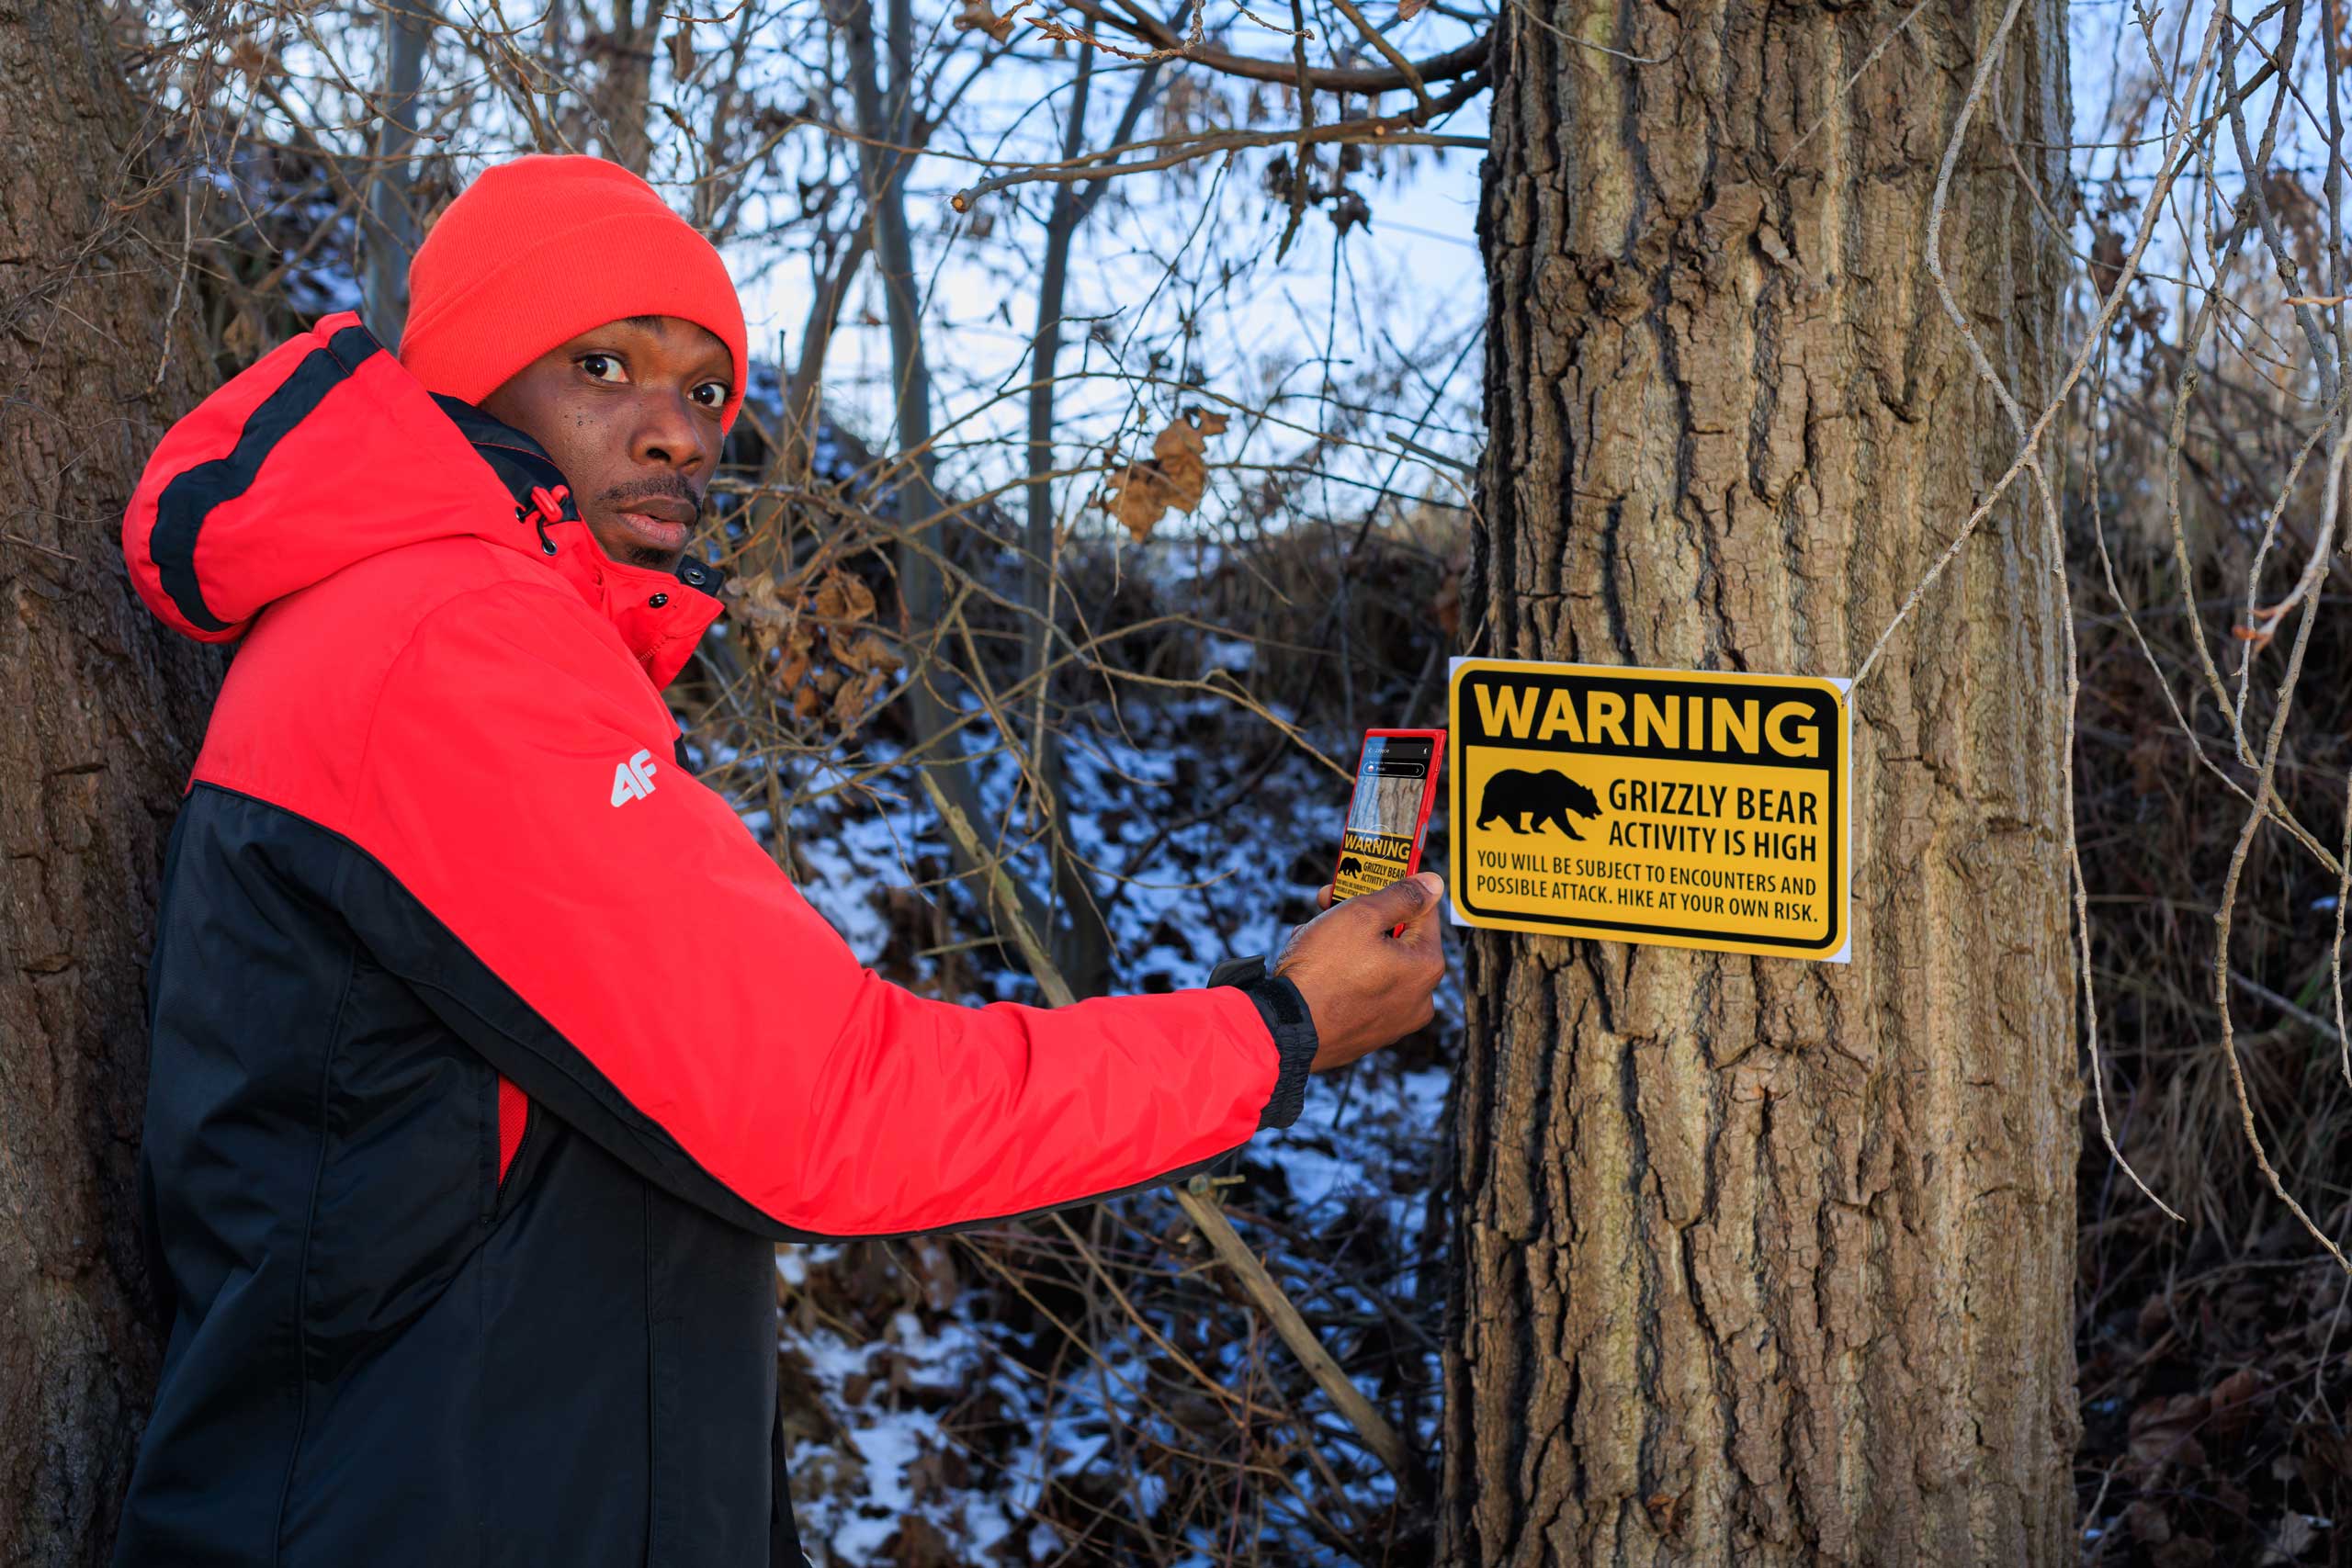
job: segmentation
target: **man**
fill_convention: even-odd
[[[441,217],[411,267],[411,321],[397,361],[349,315],[332,317],[232,380],[165,436],[125,516],[125,553],[146,604],[188,636],[240,642],[173,839],[150,987],[153,1044],[142,1161],[149,1231],[173,1315],[162,1383],[130,1487],[119,1563],[679,1565],[728,1568],[797,1561],[775,1407],[774,1240],[896,1235],[991,1221],[1175,1179],[1297,1115],[1306,1073],[1350,1060],[1425,1022],[1442,967],[1433,877],[1343,905],[1300,930],[1268,978],[1171,995],[967,1010],[916,997],[863,969],[718,796],[673,762],[675,726],[660,694],[719,611],[714,570],[682,556],[746,384],[745,323],[718,256],[637,178],[595,159],[529,157],[486,173]]]

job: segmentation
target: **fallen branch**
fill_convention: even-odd
[[[1384,1464],[1408,1489],[1419,1491],[1424,1481],[1401,1436],[1362,1393],[1325,1348],[1282,1289],[1211,1197],[1211,1182],[1204,1174],[1172,1190],[1184,1213],[1269,1320],[1277,1334]],[[1013,938],[1050,1004],[1057,1007],[1072,1005],[1078,998],[1019,910],[1021,907],[1001,861],[984,855],[977,829],[961,808],[950,802],[926,772],[917,775],[951,833],[969,859],[989,868],[993,907],[1011,926]]]

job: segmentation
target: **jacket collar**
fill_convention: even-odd
[[[203,642],[232,641],[268,606],[366,558],[430,540],[467,536],[540,559],[605,615],[658,689],[676,674],[719,611],[718,569],[692,560],[671,574],[613,562],[592,537],[549,455],[528,437],[471,406],[434,396],[347,311],[329,316],[261,356],[172,423],[150,457],[123,514],[124,562],[141,602],[171,628]]]
[[[616,561],[608,556],[581,516],[560,468],[547,451],[530,436],[462,400],[438,393],[432,397],[505,488],[514,505],[516,522],[536,536],[514,541],[540,557],[610,620],[657,689],[667,686],[691,656],[695,644],[724,609],[718,595],[726,575],[723,568],[687,556],[672,573]]]

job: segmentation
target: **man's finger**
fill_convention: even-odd
[[[1442,882],[1433,874],[1424,872],[1392,883],[1375,892],[1349,900],[1349,904],[1364,906],[1383,926],[1411,924],[1433,908],[1442,893]]]
[[[1422,886],[1427,895],[1427,902],[1408,920],[1399,940],[1417,942],[1422,941],[1436,942],[1445,899],[1443,880],[1438,874],[1423,871],[1408,880]]]

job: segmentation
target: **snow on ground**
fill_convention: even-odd
[[[1062,1381],[1048,1409],[1036,1376],[1006,1352],[1012,1331],[987,1317],[987,1295],[954,1289],[936,1312],[897,1311],[881,1328],[795,1327],[792,1293],[844,1256],[842,1247],[780,1247],[786,1360],[805,1367],[840,1439],[796,1443],[792,1455],[801,1535],[820,1568],[899,1560],[918,1518],[956,1562],[1054,1562],[1066,1544],[1031,1513],[1045,1476],[1115,1463],[1103,1446],[1127,1411],[1118,1388],[1146,1377],[1134,1344],[1102,1341],[1103,1377]],[[1272,734],[1213,694],[1099,705],[1064,747],[1068,822],[1081,854],[1100,866],[1130,866],[1172,816],[1177,823],[1126,885],[1102,894],[1114,944],[1114,991],[1153,991],[1197,986],[1224,956],[1275,951],[1293,923],[1306,917],[1335,853],[1349,781],[1295,748],[1227,809],[1209,810],[1232,793]],[[1384,1235],[1392,1277],[1374,1282],[1390,1303],[1409,1299],[1422,1284],[1412,1273],[1428,1215],[1426,1191],[1450,1074],[1443,1065],[1404,1066],[1378,1055],[1347,1072],[1316,1080],[1299,1122],[1251,1143],[1227,1201],[1317,1236],[1372,1224]],[[868,964],[879,960],[890,942],[889,896],[945,864],[946,848],[921,791],[895,771],[844,789],[845,772],[828,767],[795,781],[802,795],[829,791],[795,813],[788,828],[808,899]],[[961,1463],[934,1393],[985,1385],[1025,1435],[1025,1459],[1006,1469]],[[1306,1269],[1277,1267],[1302,1306],[1378,1316],[1380,1303],[1345,1270]],[[968,739],[990,814],[1002,817],[1019,779],[1012,757]],[[1247,680],[1254,650],[1245,641],[1206,638],[1204,663]],[[989,991],[961,1000],[1040,999],[1025,975],[997,971]],[[1423,1357],[1420,1447],[1435,1450],[1434,1353]],[[1146,1226],[1167,1224],[1174,1206],[1163,1193],[1119,1201]],[[1317,1394],[1309,1406],[1329,1430],[1326,1452],[1353,1451],[1356,1440]],[[1159,1505],[1156,1477],[1137,1472],[1125,1480],[1128,1504],[1145,1517]],[[1386,1500],[1386,1476],[1368,1464],[1351,1492],[1374,1507]],[[1459,991],[1450,979],[1440,1001],[1448,1038],[1459,1032]],[[1210,1370],[1237,1375],[1249,1346],[1217,1347]],[[1043,855],[1030,851],[1012,868],[1032,887],[1045,885]],[[1352,761],[1353,737],[1316,734],[1325,753]],[[1204,754],[1202,736],[1241,737],[1239,753]],[[1272,1560],[1295,1560],[1299,1542],[1261,1541]],[[1198,1562],[1215,1561],[1232,1542],[1197,1540]],[[743,818],[764,839],[775,825],[755,806]],[[888,749],[867,743],[860,761],[888,761]],[[1283,1355],[1267,1334],[1254,1353]],[[936,960],[920,960],[917,974],[935,977]],[[1302,1463],[1301,1485],[1323,1484]]]

